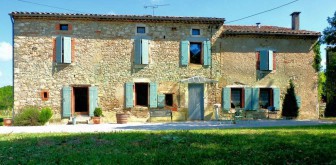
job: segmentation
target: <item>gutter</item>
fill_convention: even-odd
[[[14,97],[15,99],[14,94],[15,96],[14,89],[14,65],[15,67],[14,62],[14,25],[15,21],[14,20],[13,15],[9,14],[12,25],[12,70],[13,76],[12,74],[12,79],[13,89],[12,87],[13,98],[12,113],[12,119],[14,119]]]

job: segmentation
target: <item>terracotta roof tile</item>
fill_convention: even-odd
[[[308,36],[319,36],[321,35],[320,32],[311,31],[303,30],[293,30],[290,28],[281,27],[273,26],[259,26],[261,27],[253,26],[249,26],[231,25],[224,25],[224,30],[222,34],[223,35],[228,35],[232,34],[239,35],[285,35]]]

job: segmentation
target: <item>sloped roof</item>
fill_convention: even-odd
[[[224,31],[222,32],[222,36],[229,35],[279,35],[290,36],[288,35],[295,36],[313,36],[317,37],[321,35],[321,33],[319,32],[303,30],[293,30],[290,28],[281,27],[273,26],[259,26],[261,27],[255,26],[251,26],[231,25],[224,25]]]
[[[42,12],[21,12],[15,11],[9,14],[15,19],[23,18],[26,19],[59,19],[82,20],[86,20],[109,21],[114,21],[131,22],[135,21],[148,22],[159,22],[182,23],[190,23],[211,24],[223,24],[225,20],[224,18],[206,17],[190,17],[168,16],[163,16],[141,15],[121,15],[99,14],[93,14],[71,13],[64,13]]]
[[[195,76],[193,77],[192,77],[185,79],[180,80],[180,82],[187,83],[216,83],[219,81],[211,79],[199,76]]]

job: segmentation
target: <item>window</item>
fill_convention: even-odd
[[[192,29],[192,35],[200,35],[200,29]]]
[[[68,24],[60,24],[60,30],[63,31],[68,31],[69,29],[69,28]]]
[[[189,60],[190,58],[190,63],[197,64],[202,64],[201,58],[202,54],[202,44],[200,43],[190,43],[190,53],[189,53],[190,55]]]
[[[47,101],[49,98],[49,91],[47,90],[42,90],[41,93],[41,97],[42,101]]]
[[[210,66],[211,62],[211,44],[209,40],[208,40],[201,42],[197,42],[181,41],[180,50],[181,56],[180,60],[180,64],[183,66],[187,66],[189,63],[194,64],[202,64],[205,66]]]
[[[72,60],[72,42],[71,37],[67,37],[59,36],[56,39],[56,61],[57,63],[70,64]]]
[[[148,83],[135,83],[135,105],[144,106],[148,106],[148,103],[149,85]]]
[[[272,89],[270,88],[260,88],[260,92],[259,101],[260,108],[265,108],[265,109],[270,106],[273,106],[272,91]]]
[[[173,94],[165,94],[165,105],[169,106],[173,106]]]
[[[241,88],[232,88],[231,91],[231,108],[241,108],[245,107],[243,105],[243,89]]]
[[[151,108],[156,108],[158,107],[158,103],[157,84],[153,82],[150,83],[144,82],[135,83],[129,82],[125,84],[125,107],[127,108],[131,108],[135,105],[142,106],[148,106]]]
[[[275,70],[276,67],[275,52],[271,50],[262,50],[257,52],[257,69],[263,71],[270,71]]]
[[[135,50],[134,63],[137,64],[149,64],[149,41],[146,39],[137,39],[133,42],[135,42]]]
[[[146,32],[146,28],[144,27],[137,27],[137,33],[141,34],[145,34]]]

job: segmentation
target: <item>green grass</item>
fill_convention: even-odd
[[[336,125],[324,125],[322,126],[290,127],[274,128],[205,130],[183,131],[169,131],[125,132],[82,134],[18,134],[0,135],[0,164],[336,164]]]

